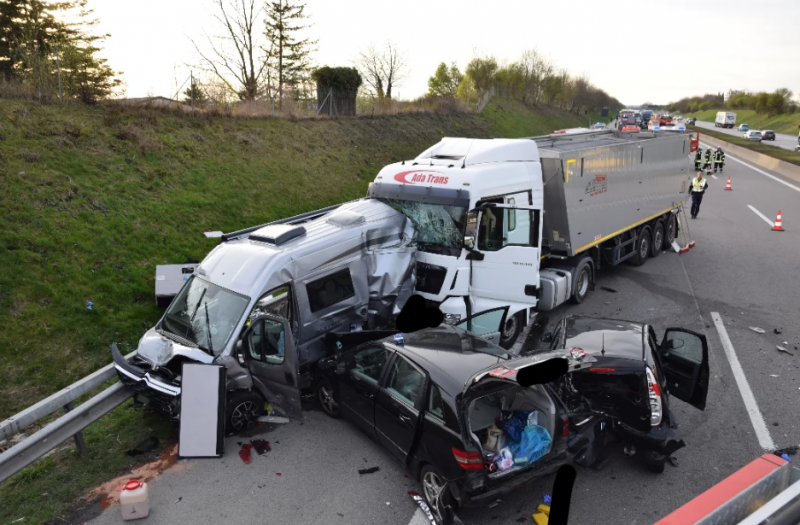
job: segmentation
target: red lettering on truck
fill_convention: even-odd
[[[440,175],[440,172],[427,170],[423,171],[406,171],[398,173],[394,176],[394,180],[406,184],[448,184],[449,177]]]

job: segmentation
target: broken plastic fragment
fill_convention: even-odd
[[[381,469],[377,466],[373,467],[364,469],[359,469],[358,472],[361,475],[367,474],[371,474],[375,472],[377,472]]]
[[[87,310],[92,310],[93,302],[89,301],[87,301]]]
[[[781,455],[781,458],[789,462],[792,462],[792,460],[789,456],[789,455],[784,453],[784,454]]]
[[[776,349],[781,352],[786,353],[793,356],[794,354],[785,348],[781,346],[776,346]]]
[[[756,333],[763,334],[766,332],[762,328],[750,326],[749,329]]]
[[[605,291],[612,293],[619,293],[618,291],[612,288],[604,286],[601,286],[600,288]]]
[[[289,418],[278,416],[270,415],[265,416],[258,417],[258,421],[263,423],[280,424],[285,424],[290,422]]]
[[[239,451],[239,455],[245,464],[250,464],[251,458],[251,450],[254,446],[248,443],[247,443],[242,445]]]
[[[552,501],[552,499],[550,495],[544,495],[544,497],[543,499],[545,503],[551,503]]]

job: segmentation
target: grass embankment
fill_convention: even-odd
[[[718,131],[688,126],[689,129],[700,131],[702,141],[702,135],[706,134],[716,138],[753,151],[784,161],[800,166],[800,152],[788,150],[763,143],[747,140],[740,136],[723,133]]]
[[[736,125],[744,124],[748,124],[751,129],[763,130],[769,129],[779,133],[787,134],[793,136],[797,136],[800,123],[800,113],[785,114],[771,117],[764,114],[759,114],[752,110],[706,110],[684,115],[708,122],[715,122],[717,112],[722,111],[734,112],[737,114]]]
[[[444,136],[507,137],[536,135],[582,124],[583,119],[559,110],[543,110],[539,116],[517,103],[495,98],[481,116],[420,114],[318,121],[253,120],[179,115],[156,110],[66,105],[44,105],[0,99],[0,327],[0,419],[4,419],[110,362],[109,344],[114,340],[126,354],[134,349],[141,334],[161,317],[153,298],[155,265],[183,262],[188,257],[200,259],[217,243],[202,236],[206,230],[231,231],[361,196],[382,165],[415,156]],[[175,438],[164,417],[144,413],[127,403],[84,431],[89,450],[88,457],[79,458],[70,444],[0,485],[0,524],[24,518],[24,524],[55,520],[91,487],[128,471],[138,460],[123,453],[153,433],[164,441]]]

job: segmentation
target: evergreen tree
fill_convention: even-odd
[[[208,98],[206,93],[202,86],[198,83],[197,79],[192,79],[190,87],[183,91],[184,97],[183,102],[188,105],[192,104],[196,107],[203,107],[207,102]]]
[[[302,25],[301,21],[308,18],[304,11],[307,4],[300,3],[295,0],[268,1],[266,5],[265,35],[270,45],[269,60],[270,75],[273,79],[277,76],[278,106],[282,107],[283,94],[285,86],[305,88],[308,84],[311,70],[310,55],[315,49],[316,41],[299,38],[299,32],[310,26]]]

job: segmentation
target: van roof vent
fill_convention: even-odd
[[[343,210],[332,213],[327,220],[328,223],[343,228],[345,228],[359,225],[364,223],[366,219],[365,216],[359,213],[347,210]]]
[[[279,246],[306,233],[306,229],[302,226],[283,224],[275,224],[266,226],[250,234],[249,239],[274,245]]]

